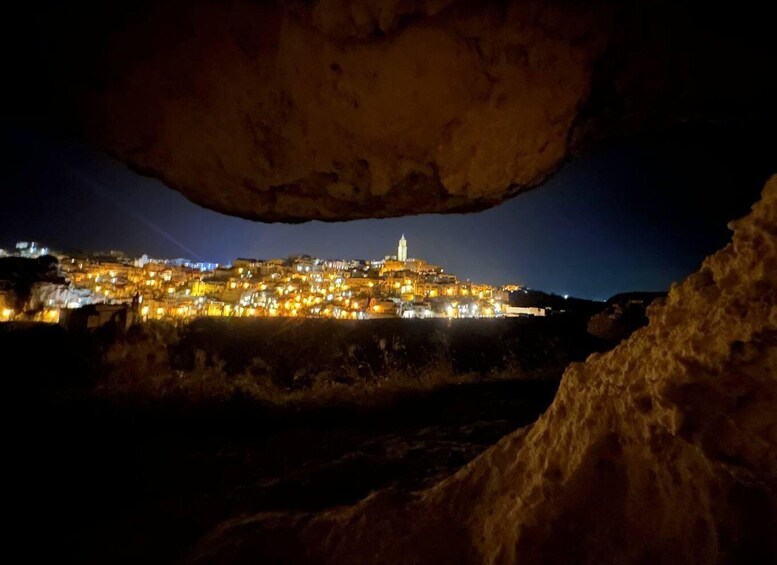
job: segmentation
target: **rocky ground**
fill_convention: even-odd
[[[248,324],[206,320],[186,328],[154,327],[126,336],[65,333],[60,328],[33,325],[0,327],[0,355],[17,363],[11,371],[7,410],[19,424],[13,482],[22,494],[23,535],[44,536],[51,543],[26,545],[30,558],[44,557],[53,551],[61,560],[81,562],[171,562],[189,555],[202,537],[226,519],[270,511],[315,511],[355,502],[384,487],[406,492],[428,487],[454,472],[510,432],[535,420],[552,401],[564,366],[602,345],[585,332],[585,320],[570,317],[555,319],[411,323],[383,322],[358,325],[311,321],[297,322],[263,320]],[[245,377],[276,383],[256,397],[223,385]],[[169,382],[182,379],[190,384],[171,386]],[[429,371],[440,373],[432,379],[422,376]],[[442,350],[448,361],[439,365]]]
[[[36,508],[47,506],[57,527],[45,530],[64,556],[77,562],[172,562],[191,552],[196,542],[224,519],[266,511],[318,510],[356,502],[373,491],[387,486],[409,491],[426,487],[447,476],[514,429],[532,421],[550,404],[558,382],[512,382],[458,386],[401,402],[389,408],[367,412],[335,410],[270,418],[237,413],[245,407],[226,408],[218,413],[170,416],[159,411],[117,411],[85,406],[78,414],[59,414],[29,438],[34,446],[26,458],[28,474],[21,483],[31,487],[27,500]],[[51,549],[49,545],[33,548],[33,556]]]

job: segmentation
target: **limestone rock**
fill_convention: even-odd
[[[589,319],[587,326],[588,333],[596,337],[610,342],[614,344],[630,336],[633,332],[647,324],[647,309],[654,300],[665,297],[665,293],[626,293],[612,297],[607,301],[607,305],[602,311],[595,314]]]
[[[311,515],[263,515],[229,521],[200,544],[195,562],[372,563],[652,563],[773,562],[777,557],[777,375],[777,176],[773,176],[749,217],[734,223],[733,242],[705,261],[699,271],[671,289],[666,301],[649,308],[650,323],[613,350],[568,367],[553,405],[534,425],[509,435],[453,476],[429,490],[411,495],[381,490],[355,506]]]
[[[565,0],[459,0],[177,1],[102,3],[98,8],[84,0],[76,0],[30,16],[46,50],[41,66],[26,75],[36,94],[18,101],[34,117],[44,115],[40,106],[49,105],[58,118],[65,114],[77,132],[136,169],[160,178],[198,204],[229,214],[267,221],[337,220],[437,212],[472,211],[492,206],[542,182],[576,151],[598,137],[693,120],[764,123],[775,122],[776,77],[772,72],[770,19],[749,10],[739,12],[664,0],[573,2]]]
[[[602,41],[588,33],[589,9],[559,17],[555,10],[515,3],[506,10],[492,6],[466,10],[455,18],[442,15],[446,2],[322,2],[309,8],[234,1],[214,16],[211,3],[197,4],[175,27],[160,9],[116,41],[115,53],[134,53],[137,37],[150,35],[156,49],[95,95],[92,133],[100,143],[137,168],[153,172],[197,202],[230,214],[273,220],[335,219],[482,208],[502,201],[508,188],[532,186],[552,172],[567,155],[567,139],[573,119],[588,90],[593,57],[601,50]]]

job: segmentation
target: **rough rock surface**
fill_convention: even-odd
[[[588,91],[593,57],[601,50],[602,40],[589,33],[591,10],[571,10],[567,15],[535,5],[515,3],[506,9],[482,8],[446,17],[441,14],[450,2],[323,1],[310,7],[236,2],[214,19],[212,4],[201,4],[190,10],[180,28],[171,27],[164,11],[153,13],[152,43],[164,46],[122,74],[120,81],[95,96],[94,134],[101,143],[136,167],[158,174],[193,200],[226,213],[275,220],[333,219],[480,208],[500,202],[508,189],[532,186],[552,172],[565,157],[571,124]],[[132,25],[115,47],[118,53],[133,52],[139,32]]]
[[[601,339],[616,342],[629,336],[635,330],[644,325],[642,318],[643,312],[631,312],[626,306],[619,304],[615,304],[610,306],[603,311],[596,314],[589,319],[587,326],[587,331],[592,335]]]
[[[704,3],[661,0],[572,2],[565,0],[458,0],[178,1],[90,4],[77,0],[33,16],[47,59],[26,78],[59,114],[71,114],[79,132],[130,165],[159,178],[199,204],[229,214],[270,221],[333,220],[484,209],[543,181],[575,151],[596,137],[691,120],[773,122],[777,79],[770,69],[771,20],[748,11],[717,10]],[[38,116],[40,103],[21,100]]]
[[[596,337],[615,344],[630,336],[634,331],[648,324],[647,309],[656,299],[664,298],[666,293],[658,292],[635,292],[619,294],[609,299],[605,309],[593,315],[589,320],[587,326],[588,333]]]
[[[357,505],[313,515],[266,515],[236,519],[224,525],[201,543],[195,561],[235,562],[380,563],[451,563],[774,562],[777,553],[777,373],[777,175],[768,182],[762,198],[748,217],[734,223],[734,242],[706,260],[699,271],[671,289],[666,301],[649,308],[650,322],[615,349],[568,367],[553,405],[534,425],[511,434],[450,478],[430,490],[411,495],[381,490]]]

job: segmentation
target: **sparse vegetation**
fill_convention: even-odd
[[[98,395],[115,399],[172,400],[202,404],[242,398],[270,408],[372,407],[389,404],[398,398],[430,392],[448,386],[508,380],[559,377],[561,369],[583,351],[569,336],[558,332],[562,324],[541,320],[478,321],[471,323],[401,322],[381,321],[377,323],[356,322],[350,328],[344,322],[269,320],[202,320],[181,329],[159,323],[135,328],[130,334],[112,343],[103,356],[104,369],[95,389]],[[574,337],[585,340],[582,331]]]
[[[583,358],[600,344],[585,331],[585,318],[433,321],[382,320],[363,322],[204,319],[181,328],[158,322],[135,327],[125,334],[109,326],[90,333],[48,325],[22,323],[0,324],[0,350],[8,396],[17,412],[13,421],[32,422],[24,436],[23,474],[13,482],[24,486],[28,509],[54,508],[49,520],[60,525],[51,538],[64,560],[80,562],[174,562],[184,557],[194,543],[222,520],[246,512],[324,508],[357,501],[374,490],[391,485],[411,490],[427,486],[461,467],[510,431],[533,422],[551,402],[564,366]]]

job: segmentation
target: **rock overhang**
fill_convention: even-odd
[[[54,48],[43,59],[50,92],[41,95],[84,137],[136,170],[158,178],[198,204],[229,214],[264,221],[341,220],[426,213],[467,212],[488,208],[542,183],[571,156],[597,138],[685,121],[775,122],[768,94],[777,92],[774,77],[765,72],[769,58],[762,34],[737,27],[736,19],[706,10],[702,23],[692,6],[656,1],[635,3],[550,1],[466,2],[451,0],[384,1],[368,0],[180,2],[139,3],[135,8],[104,7],[93,13],[76,2],[71,22],[88,13],[87,23],[65,33],[54,20],[41,26]],[[720,80],[720,72],[732,77],[733,85]]]

